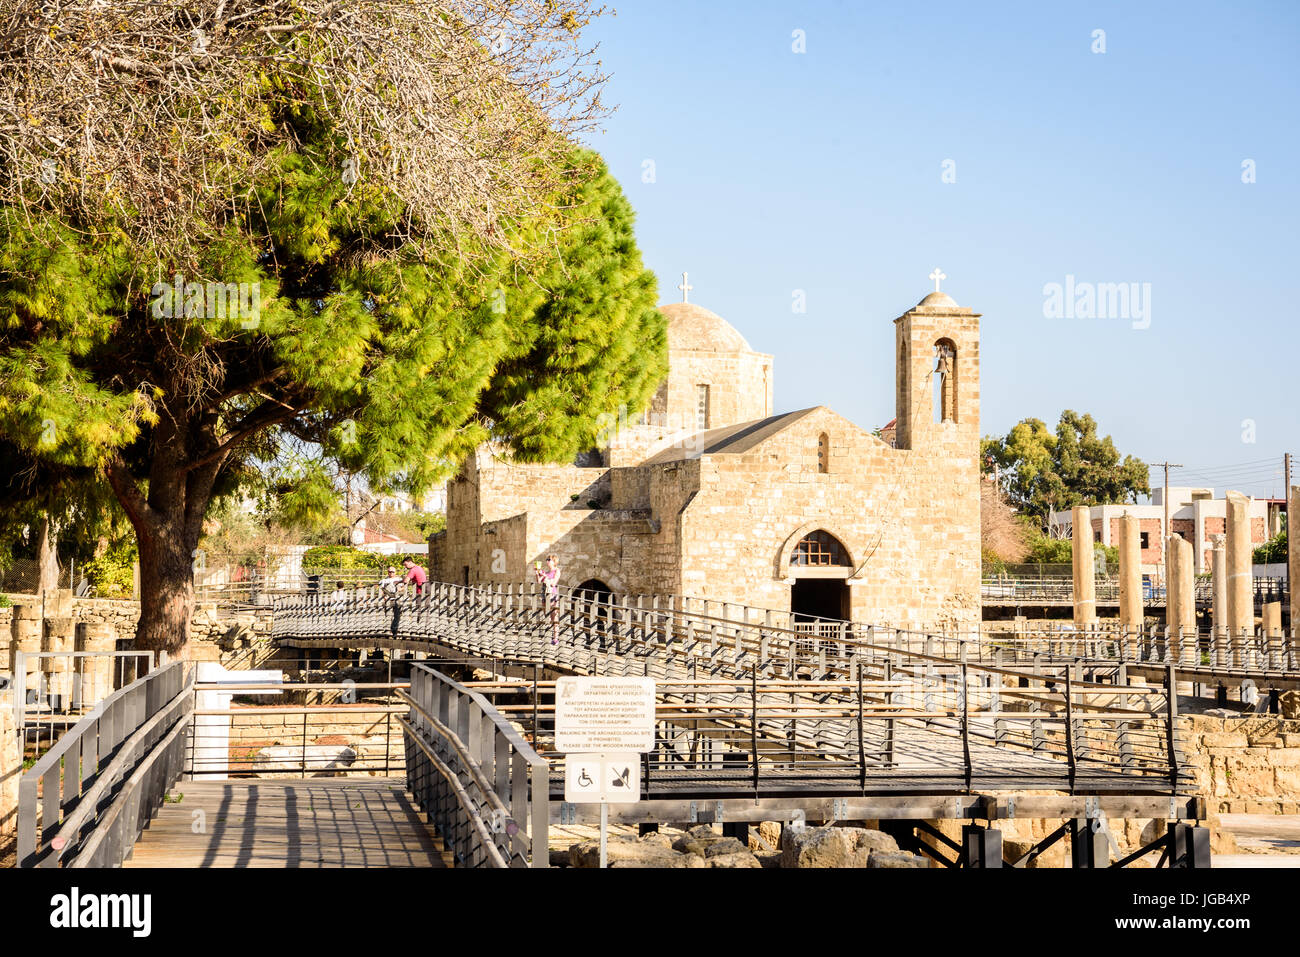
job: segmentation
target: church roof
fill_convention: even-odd
[[[751,450],[765,440],[815,411],[816,407],[707,431],[674,443],[674,447],[662,451],[645,461],[645,465],[665,464],[701,455],[740,454]]]
[[[749,352],[753,351],[742,335],[724,319],[711,311],[693,303],[673,303],[659,307],[668,320],[667,336],[669,351]]]

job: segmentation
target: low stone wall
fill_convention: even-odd
[[[326,711],[313,711],[305,715],[268,713],[268,708],[235,706],[230,728],[231,771],[249,771],[270,762],[277,766],[265,775],[271,777],[295,775],[305,753],[318,770],[308,771],[308,776],[402,776],[405,768],[402,729],[397,714],[378,713],[373,709],[385,707],[385,702],[364,702],[353,705],[337,705]]]
[[[1214,813],[1300,814],[1300,720],[1268,716],[1241,718],[1224,718],[1194,715],[1185,718],[1190,760],[1195,766],[1198,786]]]
[[[202,605],[196,608],[191,620],[190,656],[196,661],[218,661],[229,668],[242,669],[280,666],[268,663],[276,654],[270,643],[272,617],[270,611],[236,613],[210,605]],[[127,600],[73,598],[66,592],[43,604],[38,595],[10,595],[13,604],[24,606],[26,616],[40,617],[43,609],[46,619],[70,617],[73,629],[84,625],[106,625],[113,629],[119,650],[129,650],[132,646],[139,615],[139,602]],[[0,671],[8,671],[10,663],[10,648],[15,607],[0,608]]]

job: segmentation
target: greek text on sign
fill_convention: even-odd
[[[655,683],[652,678],[603,677],[562,677],[557,680],[556,699],[556,750],[563,752],[648,752],[654,750]]]

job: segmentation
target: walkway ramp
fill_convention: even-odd
[[[331,778],[300,780],[258,779],[178,782],[140,839],[123,867],[268,867],[287,868],[348,867],[445,867],[442,847],[407,793],[404,778]]]

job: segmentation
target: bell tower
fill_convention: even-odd
[[[945,276],[937,269],[930,276],[937,288],[896,320],[896,417],[895,446],[900,449],[939,449],[956,454],[978,454],[980,393],[979,362],[979,314],[960,306],[937,287]]]

